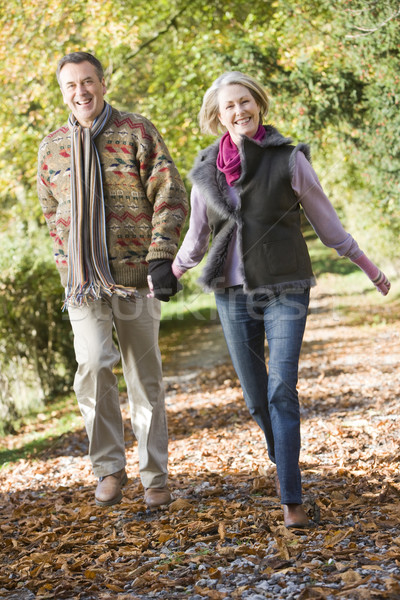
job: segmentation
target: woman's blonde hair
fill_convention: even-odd
[[[269,105],[269,99],[264,89],[253,78],[238,71],[226,72],[216,79],[204,94],[202,105],[199,114],[199,123],[202,132],[218,135],[220,131],[226,131],[220,122],[219,117],[219,106],[218,95],[221,88],[228,85],[237,84],[242,85],[248,89],[256,101],[260,108],[260,121],[268,113]]]

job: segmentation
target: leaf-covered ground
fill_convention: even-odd
[[[87,444],[83,429],[56,439],[49,449],[10,464],[0,472],[1,497],[0,520],[0,597],[12,599],[165,599],[182,598],[219,600],[225,598],[339,599],[400,598],[400,495],[399,450],[400,331],[393,305],[351,307],[351,297],[336,300],[315,291],[301,361],[299,388],[302,405],[302,468],[306,509],[316,526],[300,534],[285,530],[273,483],[274,472],[267,459],[262,435],[247,414],[238,382],[228,362],[205,367],[204,347],[195,359],[197,367],[175,379],[166,377],[170,441],[170,485],[176,499],[167,510],[148,511],[143,503],[143,492],[137,476],[137,454],[124,401],[129,481],[122,503],[104,510],[95,506],[93,496],[95,483],[86,455]],[[22,434],[5,439],[8,448],[17,448]],[[49,423],[38,421],[36,428],[46,428]]]

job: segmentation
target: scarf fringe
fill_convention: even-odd
[[[121,298],[130,298],[139,296],[136,288],[130,288],[121,286],[114,284],[110,287],[106,287],[103,285],[92,283],[84,287],[80,286],[71,290],[67,287],[62,307],[62,311],[66,310],[70,307],[80,307],[87,306],[92,302],[99,300],[105,297],[110,297],[115,294],[117,296]]]

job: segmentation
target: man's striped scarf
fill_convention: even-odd
[[[103,130],[112,110],[109,104],[105,103],[105,108],[90,128],[82,127],[71,113],[68,120],[68,124],[71,131],[71,219],[68,252],[68,281],[63,309],[69,306],[80,306],[105,295],[110,296],[114,293],[120,296],[126,297],[135,294],[135,289],[116,285],[110,271],[106,241],[106,227],[101,165],[97,149],[94,140]]]

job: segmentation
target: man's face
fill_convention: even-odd
[[[104,105],[104,96],[106,92],[106,88],[104,78],[100,81],[95,68],[91,63],[86,61],[77,64],[73,63],[66,63],[59,74],[60,85],[64,101],[68,106],[82,127],[91,127],[96,117],[102,112]]]

